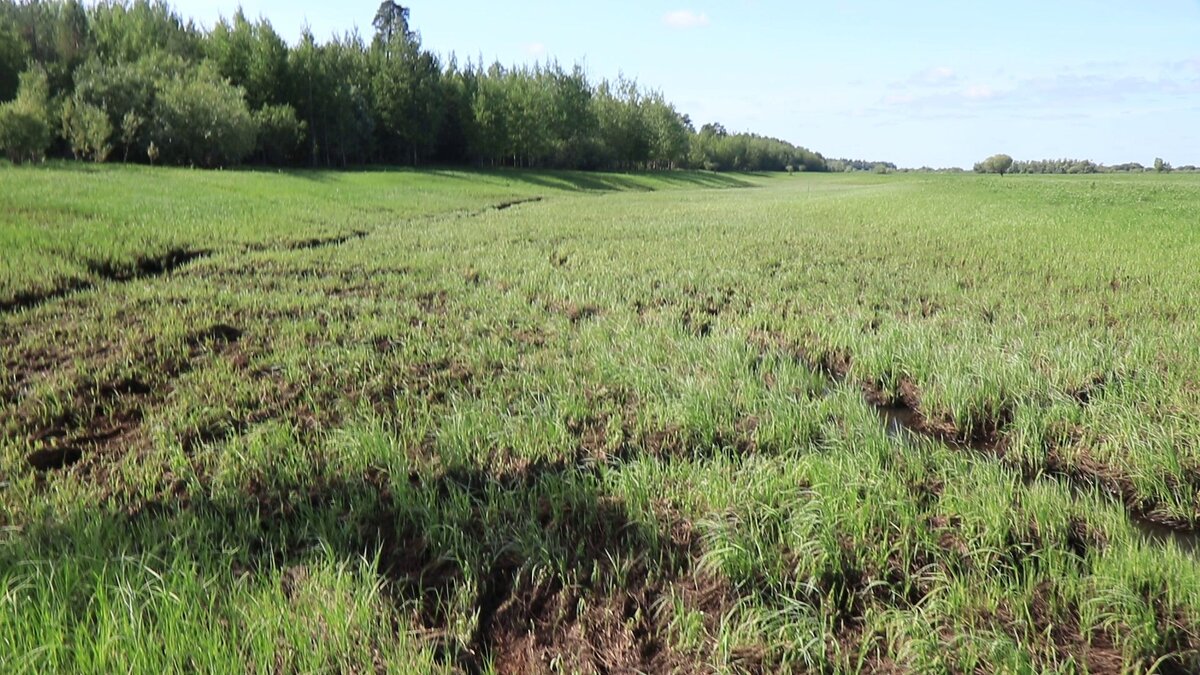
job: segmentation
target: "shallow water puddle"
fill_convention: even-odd
[[[1193,531],[1185,531],[1176,529],[1131,515],[1130,522],[1141,535],[1145,541],[1156,544],[1164,545],[1171,541],[1182,552],[1195,556],[1200,556],[1200,533]]]

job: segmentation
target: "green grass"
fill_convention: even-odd
[[[1178,672],[1200,668],[1200,574],[1193,533],[1200,519],[1199,234],[1200,181],[1186,175],[1122,177],[609,175],[521,172],[220,173],[63,165],[1,171],[0,432],[0,662],[19,672],[193,670],[271,672],[786,671]],[[876,407],[895,403],[913,430],[890,434]]]

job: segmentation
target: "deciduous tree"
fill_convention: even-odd
[[[46,73],[41,67],[34,67],[20,75],[17,95],[14,100],[0,105],[0,147],[13,162],[30,161],[41,161],[53,138],[48,105],[49,87]]]

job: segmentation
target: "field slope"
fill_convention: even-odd
[[[0,663],[17,672],[194,670],[228,672],[878,672],[1193,672],[1200,668],[1200,323],[1199,181],[1186,175],[1117,177],[624,175],[518,172],[229,173],[54,165],[0,173]]]

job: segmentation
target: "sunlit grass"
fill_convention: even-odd
[[[6,311],[0,318],[0,527],[0,661],[27,672],[196,670],[265,672],[599,670],[758,671],[1086,671],[1197,668],[1200,574],[1189,540],[1146,535],[1146,520],[1184,531],[1200,520],[1199,369],[1200,240],[1193,225],[1200,184],[1186,176],[1125,177],[588,175],[494,172],[218,173],[68,166],[0,170],[0,241]],[[862,390],[912,405],[937,434],[889,435]],[[77,448],[79,461],[38,471],[28,457]],[[207,252],[157,273],[137,267],[175,251]]]

